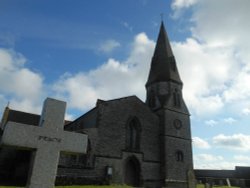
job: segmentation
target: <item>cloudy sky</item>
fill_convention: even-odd
[[[67,119],[73,119],[84,113],[93,107],[98,98],[106,100],[131,95],[136,95],[144,101],[145,97],[145,90],[144,86],[147,78],[150,62],[157,37],[161,20],[160,13],[164,14],[163,18],[177,62],[181,77],[184,83],[184,97],[191,113],[194,160],[194,168],[225,169],[234,169],[235,165],[250,166],[250,36],[250,0],[129,0],[125,1],[119,0],[77,0],[73,1],[67,0],[54,1],[44,0],[0,0],[0,114],[10,101],[10,108],[33,113],[40,113],[43,100],[48,96],[67,101]]]

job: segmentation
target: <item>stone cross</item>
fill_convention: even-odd
[[[60,155],[60,151],[74,153],[86,153],[87,143],[87,135],[82,134],[73,132],[64,131],[64,118],[66,103],[62,101],[54,100],[56,99],[47,98],[44,103],[42,114],[40,120],[39,126],[35,126],[12,122],[8,122],[5,127],[2,137],[1,144],[8,146],[13,146],[17,148],[30,149],[35,150],[34,154],[33,163],[29,177],[29,180],[27,184],[27,188],[53,188],[56,176],[59,157]]]

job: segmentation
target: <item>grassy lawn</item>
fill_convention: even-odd
[[[115,185],[111,186],[58,186],[55,188],[131,188],[129,186]]]
[[[212,186],[215,188],[228,188],[228,186]],[[204,188],[204,185],[197,185],[197,188]],[[238,187],[230,186],[232,187],[230,188],[240,188]]]
[[[111,186],[58,186],[55,188],[130,188],[129,186],[115,185]],[[0,188],[19,188],[21,187],[16,187],[4,186],[0,186]],[[226,186],[219,186],[221,187],[213,186],[216,188],[229,188]],[[197,188],[204,188],[204,185],[197,185]],[[239,188],[237,187],[230,187],[233,188]]]
[[[56,188],[132,188],[128,186],[119,185],[107,186],[92,186],[88,185],[90,186],[56,186]],[[22,188],[24,187],[19,187],[5,186],[0,186],[0,188]]]

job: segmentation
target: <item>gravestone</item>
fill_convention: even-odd
[[[219,186],[224,186],[224,182],[223,179],[220,179],[219,182]]]
[[[86,153],[87,143],[87,135],[82,134],[73,132],[64,131],[64,118],[66,103],[62,101],[54,100],[56,99],[47,98],[44,103],[42,114],[40,120],[39,126],[35,126],[12,122],[8,122],[5,126],[0,145],[11,146],[18,148],[28,149],[35,150],[33,157],[31,169],[29,176],[29,180],[27,184],[27,188],[53,188],[56,176],[57,170],[58,161],[60,156],[60,152],[81,153]]]
[[[188,188],[196,188],[196,180],[195,175],[193,170],[189,170],[188,173]]]
[[[230,178],[226,178],[227,186],[230,187],[231,187],[231,183],[229,179]]]
[[[204,188],[211,188],[209,183],[205,183]]]
[[[247,188],[245,182],[245,180],[244,179],[240,179],[240,183],[238,184],[240,184],[240,188]]]

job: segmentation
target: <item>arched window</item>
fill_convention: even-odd
[[[181,97],[179,92],[176,88],[173,94],[174,96],[174,106],[179,107],[181,106]]]
[[[179,150],[179,151],[176,152],[176,161],[179,162],[183,162],[184,160],[184,156],[183,152]]]
[[[136,118],[132,118],[128,123],[127,127],[127,131],[126,131],[127,133],[126,138],[127,148],[128,150],[137,151],[140,149],[140,132],[141,128],[139,120]]]

